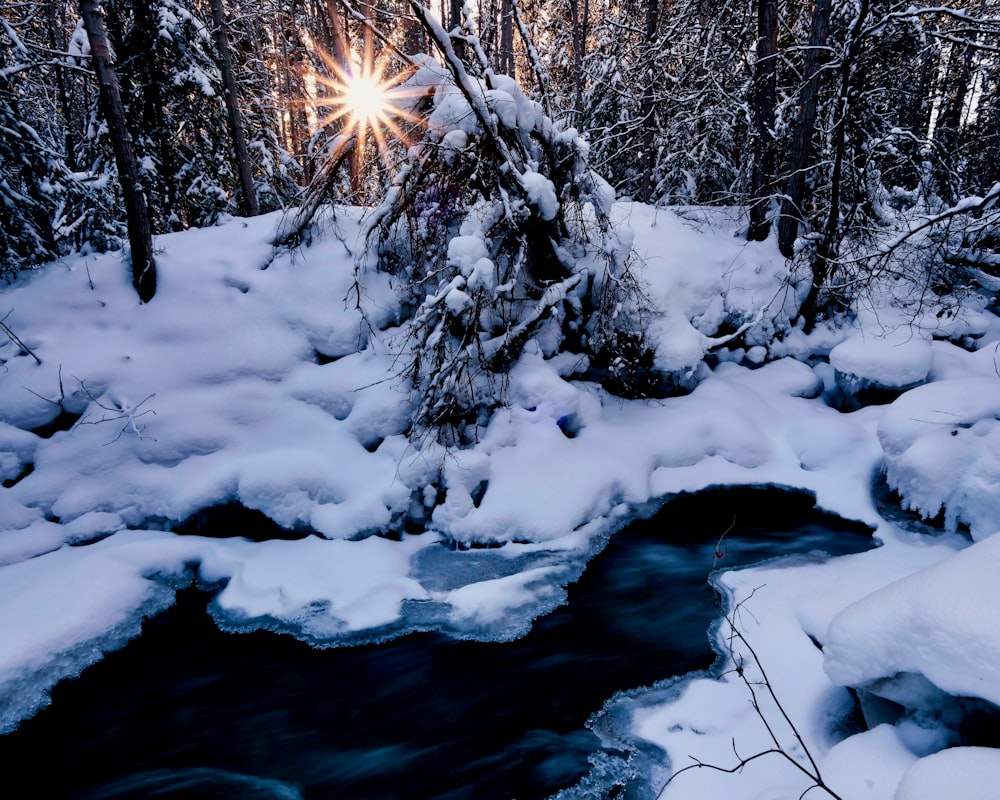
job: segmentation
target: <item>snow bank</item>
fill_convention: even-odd
[[[118,647],[138,634],[142,617],[164,610],[171,602],[173,593],[143,576],[133,563],[116,557],[120,541],[108,540],[80,550],[67,548],[4,567],[0,578],[0,734],[9,731],[48,702],[47,690],[60,679],[77,674],[84,667],[99,659],[104,650]]]
[[[727,325],[746,329],[746,344],[760,348],[761,357],[771,345],[772,321],[780,325],[795,316],[807,287],[800,286],[773,241],[749,247],[746,241],[731,235],[731,227],[737,224],[718,209],[706,224],[685,219],[670,209],[651,208],[635,204],[621,204],[615,210],[615,220],[636,230],[635,251],[643,265],[640,275],[658,312],[649,323],[648,335],[655,350],[656,368],[690,380],[707,351],[724,347],[730,337],[717,335]],[[702,224],[711,231],[712,224],[721,226],[710,235],[698,231]],[[732,355],[737,361],[745,354],[741,351]]]
[[[731,637],[729,624],[724,622],[712,635],[721,659],[715,670],[717,677],[698,677],[685,684],[671,701],[638,708],[632,713],[634,734],[664,750],[673,772],[699,761],[728,769],[737,766],[740,759],[779,747],[807,770],[814,769],[802,746],[803,742],[827,784],[842,797],[888,800],[905,769],[916,760],[896,728],[886,725],[845,739],[841,721],[852,712],[853,700],[845,690],[832,685],[823,670],[824,655],[815,642],[827,649],[826,630],[839,610],[882,586],[885,581],[916,573],[954,555],[953,543],[913,547],[898,538],[885,522],[876,534],[887,542],[879,549],[823,562],[798,559],[721,574],[717,582],[727,598],[728,616],[746,640]],[[800,796],[810,785],[811,780],[777,753],[754,759],[735,775],[700,767],[676,776],[658,796],[662,800],[754,800]],[[764,719],[754,712],[752,688]],[[765,674],[774,694],[763,684]]]
[[[835,683],[859,687],[903,673],[918,673],[949,694],[982,698],[1000,706],[1000,633],[984,610],[1000,607],[1000,588],[994,579],[1000,568],[1000,538],[994,535],[940,563],[881,588],[840,612],[831,624],[824,642],[825,670]]]
[[[848,391],[855,390],[869,386],[893,389],[907,389],[924,382],[927,378],[932,366],[932,351],[930,341],[917,332],[907,328],[898,328],[893,331],[874,336],[866,333],[855,333],[830,351],[830,362],[842,377]]]
[[[907,506],[932,519],[943,509],[947,528],[953,529],[960,523],[967,524],[974,538],[981,539],[1000,530],[1000,377],[965,377],[938,381],[905,393],[887,409],[878,429],[878,437],[885,455],[885,470],[889,485],[899,492]]]

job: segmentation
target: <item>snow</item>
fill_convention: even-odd
[[[995,797],[1000,780],[1000,752],[992,748],[974,747],[959,747],[948,749],[919,760],[904,774],[893,800],[937,800],[943,797],[959,797],[963,800],[990,800]]]
[[[960,523],[967,524],[974,538],[981,539],[1000,529],[998,514],[1000,507],[1000,380],[995,376],[972,376],[942,380],[907,392],[887,409],[878,430],[879,441],[885,453],[885,468],[889,485],[901,494],[909,507],[928,517],[934,517],[944,508],[946,526],[953,529]]]
[[[528,170],[521,177],[521,182],[531,203],[536,207],[540,218],[544,220],[554,219],[558,211],[559,205],[554,184],[549,179],[537,172]]]
[[[993,579],[1000,563],[1000,377],[996,370],[1000,325],[981,302],[948,323],[928,312],[903,330],[888,314],[859,313],[852,324],[831,324],[774,338],[806,291],[770,241],[751,245],[732,235],[737,222],[724,211],[656,209],[619,203],[613,215],[632,229],[619,242],[634,245],[644,287],[657,309],[650,327],[656,362],[690,392],[660,400],[624,400],[583,379],[587,360],[557,350],[548,333],[529,343],[510,373],[505,406],[481,423],[478,443],[463,451],[408,437],[413,401],[397,360],[408,331],[393,276],[355,267],[360,209],[337,209],[337,231],[292,254],[271,248],[278,214],[156,238],[160,286],[152,303],[139,305],[119,254],[69,256],[2,289],[7,323],[43,361],[39,365],[6,339],[0,347],[0,693],[0,730],[10,730],[45,703],[49,689],[139,633],[141,620],[171,604],[176,589],[196,579],[216,592],[211,609],[219,624],[236,631],[269,626],[322,646],[375,640],[425,628],[486,640],[522,635],[534,619],[565,600],[565,589],[618,526],[672,494],[726,484],[778,485],[812,493],[820,506],[874,527],[880,548],[831,560],[801,558],[712,575],[739,639],[723,621],[710,633],[721,658],[714,672],[609,703],[606,713],[618,721],[600,734],[643,756],[653,794],[692,757],[723,766],[775,746],[747,698],[753,686],[782,749],[810,770],[806,747],[827,784],[845,798],[971,797],[997,780],[996,752],[965,748],[930,754],[952,742],[944,729],[921,728],[916,715],[874,720],[869,731],[844,728],[854,705],[846,686],[903,697],[926,711],[952,694],[1000,704],[1000,643],[983,611],[1000,603]],[[732,775],[701,767],[679,774],[660,795],[663,799],[799,797],[810,781],[781,755],[770,753]],[[471,228],[449,242],[448,259],[459,275],[439,289],[439,300],[457,314],[476,291],[501,292],[481,234]],[[219,539],[170,531],[202,509],[236,503],[258,511],[302,538],[253,542],[234,521]],[[909,531],[879,516],[871,490],[880,472],[910,507],[931,518],[943,508],[946,530],[933,536]],[[901,392],[893,403],[846,412],[830,406],[839,372]],[[478,130],[464,97],[442,91],[433,100],[447,146],[461,149]],[[536,107],[498,76],[487,98],[500,117],[536,114]],[[556,213],[554,186],[530,170],[523,177],[539,216]],[[42,436],[33,432],[65,412],[66,429]],[[427,64],[410,81],[433,85],[435,65]],[[782,708],[760,687],[765,673]],[[611,202],[598,184],[596,202]]]
[[[925,381],[932,366],[932,355],[930,341],[906,328],[900,328],[882,335],[871,336],[861,333],[854,334],[836,346],[830,353],[830,362],[839,372],[856,380],[860,379],[871,385],[889,388],[909,388]]]
[[[945,561],[890,584],[865,597],[840,612],[832,621],[826,637],[825,670],[836,684],[861,686],[902,673],[919,673],[948,694],[982,698],[1000,706],[1000,634],[985,620],[983,610],[998,607],[1000,591],[992,577],[1000,566],[1000,537],[994,536],[977,543]]]

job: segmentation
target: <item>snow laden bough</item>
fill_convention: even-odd
[[[439,53],[437,60],[428,55],[403,56],[411,73],[394,91],[418,134],[383,199],[368,219],[366,234],[377,264],[401,283],[409,316],[395,343],[400,371],[415,393],[411,440],[436,440],[447,446],[468,446],[503,401],[510,370],[533,340],[546,358],[568,351],[579,355],[578,371],[585,371],[595,362],[619,386],[641,360],[653,361],[641,333],[646,300],[630,269],[631,233],[611,224],[614,191],[587,164],[588,147],[575,130],[555,121],[510,78],[493,72],[473,32],[447,33],[425,8],[414,3],[411,8]],[[283,236],[286,242],[300,241],[319,203],[308,201]],[[320,173],[310,197],[327,196],[335,174],[330,168]],[[338,142],[334,166],[346,163],[350,143]],[[462,56],[451,40],[460,36]],[[373,267],[361,260],[358,271]]]

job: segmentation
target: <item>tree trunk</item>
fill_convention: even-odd
[[[80,0],[80,11],[90,43],[93,67],[99,84],[99,102],[106,120],[119,175],[119,182],[125,200],[133,283],[142,302],[149,302],[156,292],[156,274],[149,214],[145,199],[139,187],[137,170],[124,116],[118,80],[113,62],[102,15],[98,6],[98,0]]]
[[[916,80],[904,92],[904,100],[901,105],[899,119],[900,127],[910,131],[916,138],[921,139],[927,134],[930,102],[928,95],[931,73],[937,69],[937,48],[927,47],[921,55],[919,61],[919,66],[916,70]]]
[[[658,0],[647,0],[645,31],[645,55],[648,65],[648,70],[640,108],[643,128],[642,141],[642,171],[639,189],[639,199],[645,203],[651,200],[655,183],[653,174],[656,163],[654,148],[655,116],[654,109],[654,80],[652,63],[653,47],[658,29],[659,11]]]
[[[448,32],[458,34],[462,31],[462,12],[463,4],[462,0],[449,0],[448,25]],[[465,56],[465,42],[461,39],[452,39],[452,46],[455,52],[460,58]]]
[[[762,241],[767,238],[770,228],[770,222],[767,217],[772,191],[774,167],[773,139],[772,132],[776,102],[777,4],[777,0],[758,0],[758,35],[756,53],[753,107],[752,171],[750,193],[750,222],[747,238],[752,241]]]
[[[501,73],[515,78],[515,69],[513,35],[513,12],[511,0],[501,0],[500,13],[500,28],[499,69]]]
[[[801,91],[789,158],[789,178],[787,191],[782,201],[778,232],[779,249],[786,258],[791,258],[800,223],[804,221],[803,206],[805,196],[806,178],[812,146],[812,140],[817,113],[818,92],[820,81],[819,69],[825,58],[823,54],[826,46],[832,0],[816,0],[813,9],[809,43],[804,62],[806,82]]]
[[[78,171],[78,166],[76,161],[77,153],[76,127],[74,122],[66,72],[59,62],[55,60],[54,67],[59,103],[64,122],[64,141],[66,164],[73,171]],[[46,4],[47,20],[47,29],[49,45],[52,51],[67,51],[62,15],[66,9],[55,3]]]
[[[259,208],[253,181],[252,172],[243,127],[242,115],[239,104],[225,17],[222,0],[210,0],[213,22],[215,42],[217,48],[224,89],[224,100],[227,112],[227,121],[234,148],[234,153],[242,193],[243,209],[246,215],[251,217],[259,214]]]
[[[325,0],[330,29],[331,50],[330,54],[340,69],[346,73],[350,70],[350,54],[343,23],[341,19],[339,6],[334,0]],[[408,26],[413,27],[412,23],[408,21]]]
[[[569,4],[571,19],[573,54],[574,110],[574,123],[577,127],[581,127],[584,114],[584,82],[583,65],[586,54],[587,39],[589,31],[589,0],[583,0],[582,14],[579,5],[579,0],[569,0]]]
[[[858,10],[847,40],[847,48],[840,65],[837,103],[832,141],[832,156],[833,163],[830,182],[830,205],[823,235],[813,259],[813,281],[802,307],[803,331],[809,334],[814,327],[819,313],[819,302],[821,290],[831,274],[839,256],[841,233],[840,224],[842,184],[847,145],[846,128],[850,117],[854,85],[854,67],[863,46],[862,33],[870,11],[870,0],[860,0]]]
[[[971,80],[974,54],[972,45],[953,43],[943,90],[944,99],[936,123],[933,135],[938,157],[936,172],[937,192],[947,205],[955,202],[961,188],[955,185],[955,170],[957,159],[957,146]]]

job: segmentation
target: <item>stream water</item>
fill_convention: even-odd
[[[725,489],[676,498],[649,519],[636,521],[615,535],[569,590],[569,603],[535,622],[529,635],[507,644],[456,641],[439,634],[412,634],[384,644],[322,650],[268,631],[236,635],[220,631],[205,611],[208,595],[196,589],[181,590],[175,607],[144,624],[140,637],[52,691],[53,704],[0,740],[0,758],[8,785],[32,786],[35,797],[120,798],[341,798],[347,800],[540,800],[581,780],[601,744],[584,724],[612,694],[712,665],[707,629],[718,610],[706,581],[721,533],[733,524],[721,547],[726,567],[818,549],[833,555],[864,550],[872,545],[869,529],[814,510],[810,498],[777,490]]]

